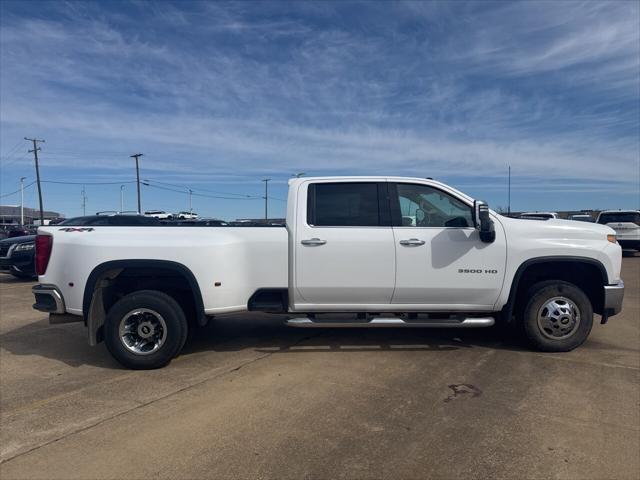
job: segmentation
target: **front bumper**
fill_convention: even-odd
[[[56,314],[63,314],[66,310],[63,296],[54,285],[39,284],[32,287],[32,293],[34,294],[36,303],[33,304],[33,308],[40,311]]]
[[[0,258],[0,270],[3,271],[15,272],[27,275],[35,275],[34,260],[33,252],[28,251],[24,252],[20,252],[10,251],[9,256]]]
[[[608,318],[617,314],[622,310],[623,299],[624,295],[624,283],[621,279],[616,285],[604,285],[604,303],[601,323],[604,324],[608,321]]]

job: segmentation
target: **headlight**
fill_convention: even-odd
[[[614,234],[608,234],[607,236],[607,240],[612,243],[617,243],[616,235]]]
[[[26,251],[34,249],[35,245],[35,243],[21,243],[23,244],[19,244],[16,246],[14,251]]]

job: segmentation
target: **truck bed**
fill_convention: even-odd
[[[200,288],[206,314],[216,314],[246,310],[248,298],[259,288],[288,288],[288,229],[281,227],[206,227],[153,225],[149,226],[107,227],[102,226],[82,227],[58,226],[42,227],[38,230],[53,235],[53,252],[46,274],[39,277],[40,283],[57,285],[63,295],[68,313],[82,314],[84,290],[75,286],[84,286],[93,270],[106,262],[116,262],[122,260],[159,260],[180,263],[192,272]]]

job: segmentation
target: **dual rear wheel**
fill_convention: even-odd
[[[170,295],[154,290],[142,290],[128,294],[115,303],[109,311],[105,320],[104,337],[107,348],[117,361],[130,369],[151,369],[163,367],[179,354],[187,338],[188,327],[184,312],[180,306]]]

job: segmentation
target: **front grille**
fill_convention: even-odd
[[[0,257],[5,257],[7,256],[10,245],[0,245]]]

